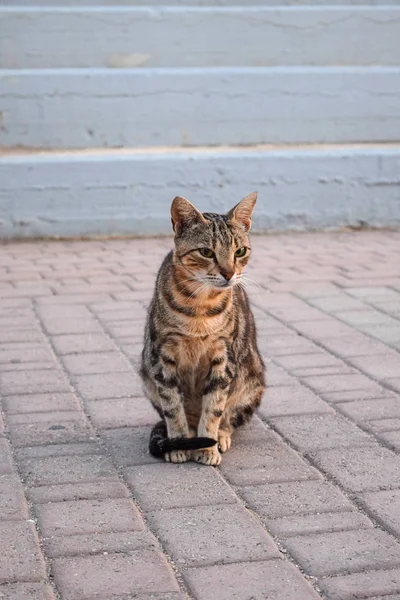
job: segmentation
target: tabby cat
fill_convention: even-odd
[[[257,194],[251,193],[225,215],[200,212],[184,197],[175,197],[171,207],[172,224],[175,234],[175,249],[165,257],[158,274],[153,298],[149,308],[145,331],[141,370],[145,392],[162,419],[152,430],[149,451],[155,456],[164,456],[165,460],[176,463],[192,460],[209,465],[219,465],[223,453],[230,448],[232,431],[247,422],[259,405],[265,388],[264,365],[257,347],[256,330],[247,295],[243,286],[242,273],[249,260],[251,251],[248,235]]]

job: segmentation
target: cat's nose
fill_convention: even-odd
[[[224,278],[228,281],[230,281],[234,275],[234,272],[223,272],[221,273]]]

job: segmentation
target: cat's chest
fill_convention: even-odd
[[[215,343],[214,339],[209,336],[205,336],[204,338],[181,338],[180,341],[176,358],[177,362],[178,370],[190,374],[209,369],[209,365],[213,355],[213,350]]]

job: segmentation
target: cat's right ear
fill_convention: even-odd
[[[202,222],[207,223],[201,212],[196,209],[186,198],[178,196],[174,198],[171,207],[171,222],[176,236],[179,236],[185,225],[189,225],[195,222]]]

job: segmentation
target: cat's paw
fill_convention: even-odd
[[[231,433],[223,430],[220,430],[218,434],[218,444],[219,450],[222,454],[226,452],[230,449],[231,445]]]
[[[174,450],[172,451],[164,454],[164,458],[166,462],[179,463],[187,462],[191,457],[191,453],[184,450]]]
[[[193,451],[192,454],[192,460],[198,463],[206,465],[217,466],[221,461],[221,456],[216,446],[212,447]]]

